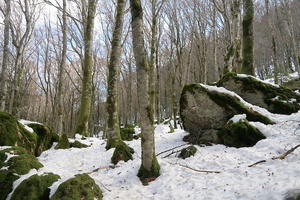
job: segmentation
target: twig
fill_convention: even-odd
[[[255,163],[248,166],[248,167],[252,167],[261,163],[263,163],[267,161],[265,160],[260,160],[262,161],[255,162]]]
[[[173,150],[180,147],[185,146],[190,144],[183,144],[178,146],[177,146],[170,149],[164,151],[157,154],[156,156],[158,156],[162,154]]]
[[[278,159],[282,160],[286,158],[287,156],[293,152],[298,148],[300,147],[300,144],[298,144],[298,145],[292,148],[286,152],[278,156],[274,157],[272,157],[272,160],[276,160]],[[267,162],[267,160],[260,160],[262,161],[255,162],[255,163],[248,166],[248,167],[252,167],[261,163]]]
[[[109,168],[113,169],[116,167],[112,165],[108,165],[110,166],[104,166],[97,168],[92,171],[87,173],[87,174],[91,174],[96,172],[102,169],[108,169]]]
[[[173,151],[165,156],[161,158],[166,158],[175,153],[177,153],[181,151],[182,150],[177,150],[179,151]]]
[[[300,147],[300,144],[298,144],[298,145],[292,148],[286,152],[280,155],[281,156],[273,157],[272,160],[280,159],[283,160],[284,159],[290,154],[296,150],[296,149]]]
[[[177,164],[180,166],[194,171],[202,173],[221,173],[221,171],[215,171],[201,170],[195,169],[185,165]]]

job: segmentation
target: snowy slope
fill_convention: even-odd
[[[161,166],[161,176],[147,186],[143,186],[136,175],[140,165],[140,139],[127,143],[135,149],[134,160],[120,163],[113,169],[105,167],[109,166],[113,150],[105,151],[105,141],[97,138],[90,138],[80,141],[87,144],[91,144],[91,148],[79,149],[58,150],[52,149],[45,151],[38,159],[45,166],[37,171],[32,169],[29,174],[25,175],[19,180],[14,183],[15,187],[25,178],[35,173],[41,174],[45,172],[52,172],[60,175],[63,178],[51,186],[51,194],[53,194],[60,183],[76,174],[90,172],[99,167],[104,167],[98,171],[90,174],[103,191],[105,200],[117,199],[132,200],[186,200],[190,199],[205,200],[232,199],[249,200],[282,200],[288,191],[292,191],[300,188],[300,148],[283,160],[271,160],[272,157],[281,154],[300,143],[300,135],[299,122],[294,120],[300,119],[300,111],[299,113],[284,117],[282,115],[278,116],[280,122],[275,125],[266,125],[259,123],[252,123],[266,135],[267,139],[260,141],[252,148],[228,148],[222,145],[217,145],[205,147],[197,147],[198,151],[195,156],[184,160],[178,158],[173,154],[165,158],[171,151],[159,155],[158,159]],[[157,153],[184,144],[182,139],[187,133],[182,130],[178,130],[174,133],[168,133],[169,129],[168,125],[158,125],[155,131]],[[221,171],[221,173],[207,173],[197,172],[186,167],[201,170]],[[247,166],[263,159],[270,159],[266,162],[250,168]]]

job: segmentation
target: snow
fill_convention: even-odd
[[[247,115],[246,117],[246,114],[239,114],[241,115],[236,115],[234,116],[230,119],[228,120],[231,121],[234,123],[236,123],[243,119],[246,119]]]
[[[250,108],[267,116],[277,124],[268,125],[258,122],[249,122],[260,130],[267,138],[258,142],[255,146],[244,148],[235,148],[222,145],[204,146],[206,147],[195,146],[198,150],[195,156],[184,160],[177,157],[179,151],[188,145],[181,139],[189,133],[177,128],[174,133],[169,133],[170,129],[168,124],[160,124],[155,127],[155,137],[156,151],[161,170],[161,175],[147,186],[143,186],[136,175],[141,164],[141,140],[134,140],[126,143],[135,150],[132,161],[120,162],[114,168],[110,168],[110,160],[114,150],[105,151],[106,140],[90,137],[85,139],[78,135],[74,139],[91,146],[82,149],[74,148],[64,150],[52,148],[42,153],[37,159],[45,166],[38,170],[32,170],[27,174],[20,177],[14,184],[14,189],[25,179],[34,174],[55,173],[62,177],[51,186],[50,197],[54,194],[60,184],[66,180],[80,173],[88,173],[96,182],[103,192],[104,200],[124,199],[137,200],[230,200],[263,200],[267,199],[274,200],[282,200],[289,193],[294,193],[300,190],[300,148],[295,151],[282,160],[272,160],[274,156],[279,156],[300,143],[300,112],[289,115],[280,115],[271,113],[264,109],[250,104],[234,93],[223,88],[201,85],[209,90],[230,94],[236,97]],[[236,121],[247,117],[243,114],[234,116],[231,120]],[[261,160],[267,161],[249,168],[249,165]],[[205,173],[196,170],[217,171],[221,173]],[[140,132],[140,128],[135,128],[136,135]],[[0,147],[1,150],[8,147]]]
[[[277,124],[268,126],[258,122],[249,122],[265,134],[268,138],[257,143],[254,147],[246,148],[230,148],[223,145],[217,145],[202,147],[196,147],[198,151],[195,156],[184,160],[177,158],[177,153],[167,156],[171,151],[162,154],[157,157],[161,167],[161,176],[147,186],[143,186],[136,175],[140,166],[141,160],[140,140],[135,140],[127,143],[136,150],[132,161],[120,162],[114,169],[108,168],[113,150],[105,151],[105,141],[97,138],[88,138],[84,140],[76,139],[86,144],[91,144],[90,147],[81,149],[73,148],[65,150],[57,150],[53,148],[44,152],[37,158],[45,166],[38,170],[31,170],[29,174],[21,176],[14,184],[14,189],[24,179],[36,173],[40,174],[51,172],[61,175],[61,179],[50,187],[53,196],[59,184],[79,173],[88,173],[100,167],[104,168],[90,174],[103,191],[104,200],[121,199],[156,200],[183,200],[210,199],[215,200],[219,199],[262,200],[267,199],[282,200],[287,192],[300,189],[300,153],[299,149],[282,160],[272,160],[271,158],[281,154],[300,143],[300,134],[299,123],[295,120],[300,118],[300,112],[289,116]],[[155,130],[156,148],[157,154],[166,150],[186,144],[181,139],[189,133],[179,129],[173,133],[169,133],[169,125],[158,125]],[[200,173],[187,168],[184,166],[199,170],[221,171],[221,173]],[[252,167],[248,165],[267,158],[267,162]],[[183,146],[174,150],[174,152],[185,147]],[[235,116],[240,119],[245,116]]]
[[[237,74],[237,76],[241,78],[245,78],[250,77],[260,82],[267,84],[269,84],[276,87],[280,87],[280,86],[270,81],[268,81],[262,80],[256,77],[250,75],[242,74]]]
[[[27,131],[31,132],[32,133],[35,131],[30,127],[26,125],[34,123],[37,124],[41,124],[37,122],[34,122],[26,120],[21,119],[20,121],[19,119],[19,123],[21,123]]]

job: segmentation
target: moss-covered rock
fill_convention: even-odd
[[[12,190],[13,186],[13,182],[19,178],[19,175],[17,175],[8,170],[0,170],[0,200],[5,200],[8,195]]]
[[[155,155],[153,155],[152,165],[150,170],[147,170],[142,164],[139,170],[137,175],[140,179],[143,184],[146,185],[150,182],[156,179],[160,174],[160,166],[157,160]]]
[[[259,80],[252,76],[240,75],[233,73],[228,73],[216,84],[220,87],[223,87],[236,93],[249,103],[262,107],[274,113],[283,114],[289,114],[297,112],[300,108],[300,95],[289,89],[285,87],[277,86],[263,82]]]
[[[49,174],[44,174],[40,176],[38,175],[34,175],[25,180],[21,182],[21,184],[17,187],[12,195],[12,200],[28,199],[33,200],[49,200],[50,191],[49,187],[61,177],[52,173],[47,173]]]
[[[134,127],[127,127],[123,128],[120,128],[120,132],[121,138],[123,141],[132,141],[133,139],[133,137],[135,133]]]
[[[32,169],[38,169],[44,166],[37,160],[37,158],[27,152],[28,151],[21,147],[12,147],[0,151],[2,167],[6,168],[2,170],[0,170],[0,200],[2,200],[6,199],[7,195],[12,191],[13,182],[18,179],[20,175],[22,175],[26,174]],[[12,158],[11,156],[7,162],[7,160],[7,153],[15,155]]]
[[[66,149],[70,148],[70,143],[66,134],[63,134],[60,138],[58,143],[55,148],[56,149]]]
[[[0,146],[19,146],[23,147],[29,151],[30,153],[34,154],[37,141],[37,137],[35,133],[30,131],[26,130],[22,124],[18,122],[18,121],[15,117],[8,113],[2,112],[0,112]]]
[[[300,189],[296,189],[294,190],[288,191],[286,195],[285,196],[284,200],[300,200]]]
[[[220,130],[218,134],[219,142],[221,144],[232,147],[238,147],[236,148],[243,147],[249,147],[253,146],[259,141],[266,138],[259,130],[250,124],[249,123],[246,119],[242,119],[235,123],[231,121],[230,121],[224,126],[222,130]]]
[[[90,146],[87,145],[82,143],[77,140],[73,141],[75,142],[70,143],[70,147],[77,148],[86,148]]]
[[[27,126],[31,127],[37,135],[37,144],[35,150],[35,155],[38,156],[44,151],[51,148],[54,142],[58,142],[59,140],[59,135],[54,132],[52,128],[48,126],[43,124],[32,123],[27,125]]]
[[[66,181],[60,185],[55,193],[51,198],[51,200],[82,200],[80,199],[89,200],[102,200],[103,194],[102,196],[102,192],[99,187],[95,182],[89,175],[85,174],[80,174]]]
[[[113,154],[112,159],[111,157],[111,162],[116,165],[118,162],[122,160],[126,162],[129,160],[132,160],[132,155],[134,152],[133,148],[130,147],[122,141],[119,141],[119,143],[116,147]]]
[[[289,81],[282,84],[282,86],[286,87],[292,90],[300,90],[300,78],[296,78],[298,79],[294,79]]]
[[[218,142],[218,130],[222,129],[229,119],[238,114],[246,114],[247,120],[252,121],[256,121],[261,122],[265,124],[272,124],[273,122],[267,117],[255,111],[249,107],[244,104],[238,97],[229,93],[220,92],[214,87],[209,89],[205,86],[200,84],[191,84],[185,86],[182,92],[180,103],[180,114],[182,121],[184,129],[190,133],[190,135],[186,136],[184,140],[194,144],[209,144]]]
[[[183,148],[178,156],[180,158],[185,159],[189,157],[194,156],[197,151],[197,148],[193,146],[188,146],[190,147]]]

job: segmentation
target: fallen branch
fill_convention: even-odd
[[[96,172],[102,169],[108,169],[109,168],[113,169],[116,167],[114,165],[110,165],[108,166],[104,166],[97,168],[92,171],[87,173],[87,174],[91,174]]]
[[[292,148],[286,152],[278,156],[274,157],[272,157],[272,160],[276,160],[280,159],[281,160],[285,159],[288,155],[295,151],[296,149],[300,147],[300,144],[298,144],[298,145]],[[248,167],[252,167],[261,163],[267,162],[267,160],[260,160],[262,161],[255,162],[255,163],[248,166]]]
[[[166,158],[175,153],[177,153],[181,151],[182,150],[177,150],[179,151],[173,151],[165,156],[161,158]]]
[[[162,154],[173,150],[180,147],[185,146],[190,144],[183,144],[178,146],[177,146],[170,149],[164,151],[157,154],[156,156],[158,156]]]
[[[195,169],[185,165],[177,164],[180,166],[194,171],[202,173],[217,173],[217,174],[222,172],[220,171],[216,171],[202,170]]]

